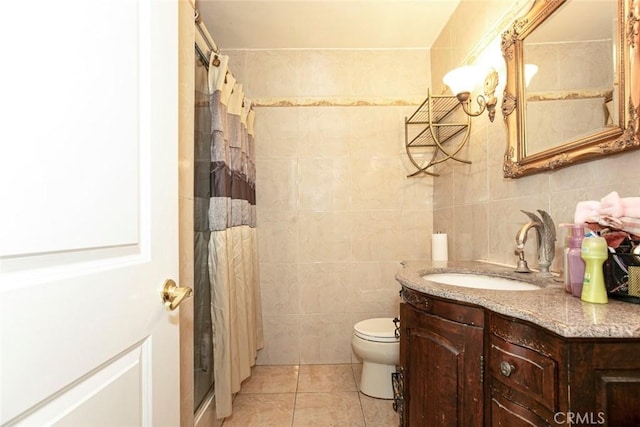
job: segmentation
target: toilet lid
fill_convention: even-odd
[[[355,335],[366,340],[380,342],[395,342],[399,340],[395,336],[395,325],[392,318],[373,318],[358,322],[354,326],[354,331]]]

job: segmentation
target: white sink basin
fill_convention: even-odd
[[[437,283],[462,287],[479,289],[516,291],[529,290],[538,290],[542,288],[533,284],[513,279],[473,273],[434,273],[422,276],[424,280],[432,281]]]

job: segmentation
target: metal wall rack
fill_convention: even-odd
[[[472,162],[456,157],[468,139],[470,130],[471,117],[466,114],[454,114],[462,106],[454,95],[432,95],[429,91],[426,99],[411,116],[405,119],[405,146],[408,157],[417,170],[406,177],[411,177],[423,174],[434,176],[439,175],[428,170],[434,166],[450,159],[468,164]],[[461,115],[466,117],[466,121],[462,122],[455,120]],[[454,138],[463,133],[462,138]],[[432,153],[428,152],[430,148],[434,149]]]

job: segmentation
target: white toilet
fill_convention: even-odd
[[[392,318],[372,318],[358,322],[354,326],[354,331],[352,339],[352,347],[355,354],[362,359],[363,363],[360,385],[360,391],[368,396],[385,399],[393,399],[393,392],[391,374],[396,372],[396,366],[399,362],[399,340],[395,335],[395,325]]]

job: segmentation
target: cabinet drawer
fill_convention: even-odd
[[[409,288],[403,287],[400,293],[401,297],[405,302],[424,313],[437,316],[459,323],[480,327],[484,326],[485,320],[485,314],[484,309],[480,307],[459,302],[454,302],[416,291]]]
[[[510,343],[492,334],[490,341],[489,367],[492,378],[507,387],[499,387],[499,384],[495,384],[496,388],[502,388],[504,394],[510,395],[516,392],[528,398],[533,399],[552,411],[556,409],[558,398],[557,394],[558,386],[558,366],[556,361],[544,355],[525,347]],[[513,396],[507,396],[516,400],[523,400]]]
[[[520,427],[529,427],[533,426],[542,427],[547,427],[551,425],[558,425],[555,423],[551,423],[551,421],[540,416],[533,411],[507,399],[498,393],[493,393],[491,397],[491,421],[490,426],[497,426]]]

